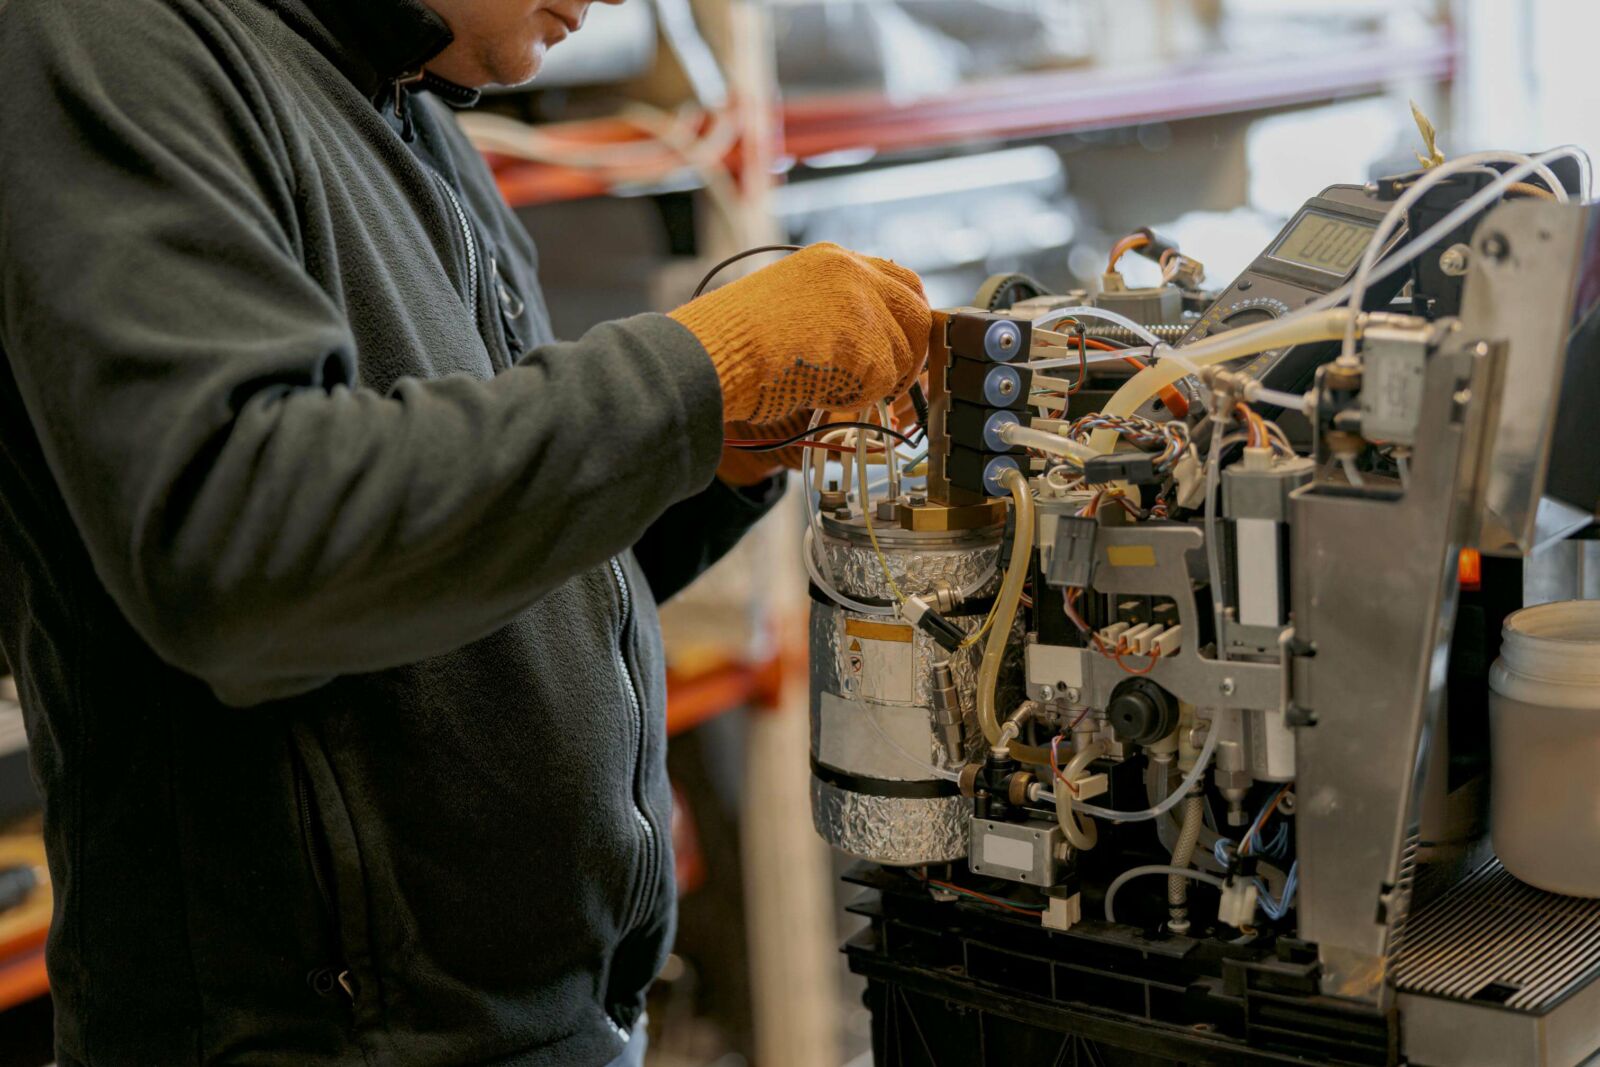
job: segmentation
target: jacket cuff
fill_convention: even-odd
[[[681,445],[685,452],[689,481],[686,496],[693,495],[711,485],[721,458],[723,443],[723,397],[720,379],[709,354],[692,331],[664,314],[648,313],[628,318],[623,324],[652,350],[658,353],[671,374],[683,418]]]

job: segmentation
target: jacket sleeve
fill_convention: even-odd
[[[224,73],[225,40],[209,40],[170,5],[149,0],[22,0],[0,7],[0,62],[11,84],[0,105],[0,343],[60,491],[103,583],[133,626],[164,659],[208,682],[224,701],[244,705],[306,691],[337,675],[383,669],[447,651],[498,629],[554,585],[633,545],[671,505],[701,492],[711,482],[721,447],[721,395],[712,363],[689,331],[660,315],[601,325],[575,343],[544,346],[495,379],[404,380],[384,396],[357,383],[355,342],[340,307],[303,270],[280,137],[253,98],[247,78]]]
[[[669,507],[650,527],[633,549],[658,603],[674,596],[727,554],[748,531],[774,507],[785,491],[786,481],[781,475],[749,488],[733,488],[718,480],[702,493]]]

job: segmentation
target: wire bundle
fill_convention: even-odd
[[[1266,856],[1276,859],[1287,858],[1289,850],[1289,830],[1287,822],[1278,823],[1269,837],[1263,838],[1262,831],[1290,788],[1287,784],[1278,789],[1257,815],[1239,843],[1220,837],[1212,848],[1215,858],[1226,869],[1232,869],[1240,856]],[[1298,882],[1298,859],[1291,866],[1280,898],[1274,899],[1264,881],[1259,878],[1252,879],[1258,891],[1258,902],[1262,910],[1274,921],[1283,919],[1291,908]]]
[[[1078,419],[1069,427],[1068,436],[1078,440],[1085,440],[1092,431],[1103,429],[1111,430],[1138,447],[1148,450],[1159,449],[1156,464],[1158,471],[1169,472],[1181,457],[1189,443],[1187,423],[1179,421],[1158,422],[1138,415],[1112,416],[1096,413]]]

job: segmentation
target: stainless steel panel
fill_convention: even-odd
[[[1292,595],[1296,635],[1314,648],[1314,655],[1296,660],[1295,701],[1314,715],[1315,725],[1298,731],[1297,825],[1300,863],[1300,936],[1320,945],[1325,993],[1369,1001],[1386,999],[1385,964],[1390,925],[1404,914],[1407,888],[1401,872],[1405,843],[1412,829],[1427,726],[1438,716],[1457,592],[1457,558],[1481,502],[1482,454],[1486,426],[1497,413],[1493,401],[1498,353],[1484,344],[1430,358],[1409,489],[1398,495],[1356,492],[1345,486],[1314,484],[1295,493],[1292,541],[1296,580]]]
[[[1184,701],[1205,708],[1279,709],[1282,673],[1277,663],[1260,663],[1202,658],[1196,645],[1200,629],[1189,560],[1203,554],[1203,533],[1193,526],[1102,527],[1096,546],[1094,587],[1097,592],[1159,595],[1175,600],[1184,639],[1179,651],[1158,661],[1146,676]],[[1099,655],[1086,657],[1088,672],[1082,701],[1092,707],[1106,708],[1114,688],[1129,676],[1115,662]],[[1140,565],[1112,565],[1113,553],[1120,559],[1136,559]]]
[[[1558,401],[1567,359],[1567,347],[1580,260],[1588,217],[1588,208],[1520,199],[1495,208],[1477,229],[1462,301],[1461,336],[1506,343],[1507,357],[1500,412],[1496,422],[1479,545],[1486,551],[1523,555],[1541,541],[1561,536],[1589,519],[1568,508],[1540,516]]]

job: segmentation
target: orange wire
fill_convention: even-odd
[[[1129,251],[1140,249],[1150,244],[1150,239],[1147,235],[1140,233],[1127,236],[1118,241],[1111,250],[1107,272],[1115,271],[1122,255]]]
[[[1064,598],[1064,609],[1070,620],[1091,638],[1097,651],[1107,658],[1113,659],[1124,672],[1136,676],[1149,674],[1161,657],[1159,650],[1149,653],[1149,662],[1142,668],[1131,668],[1123,661],[1121,649],[1112,650],[1107,647],[1096,632],[1090,629],[1076,611],[1074,605],[1079,589],[1071,588],[1066,591]],[[1090,506],[1098,503],[1098,496]]]

